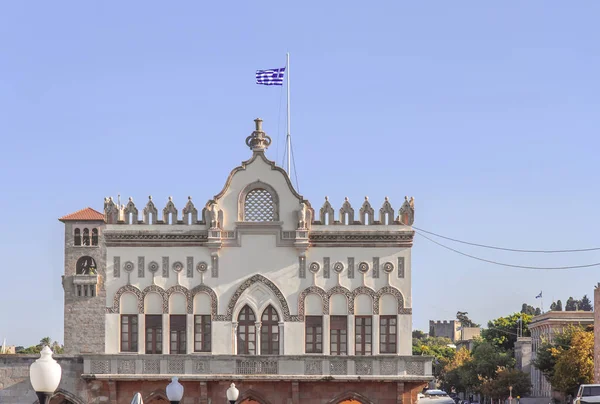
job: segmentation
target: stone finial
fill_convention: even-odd
[[[329,201],[329,200],[328,196],[325,196],[325,201]]]
[[[148,198],[149,198],[149,201],[152,201],[152,197],[150,194]]]
[[[131,197],[129,197],[129,202],[133,202],[133,198]]]
[[[251,135],[246,138],[246,145],[254,152],[258,152],[263,151],[268,148],[271,143],[271,139],[262,129],[262,119],[258,118],[254,120],[255,122],[255,131],[253,131]]]
[[[171,203],[172,201],[172,196],[169,196],[168,199]]]

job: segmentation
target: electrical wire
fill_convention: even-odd
[[[491,249],[514,252],[527,253],[570,253],[581,252],[596,251],[600,250],[600,247],[577,249],[555,250],[532,250],[520,249],[506,248],[487,245],[470,242],[465,241],[445,236],[413,226],[411,226],[415,229],[428,234],[451,241],[473,246]]]
[[[510,264],[500,262],[486,259],[465,253],[440,243],[426,236],[419,231],[418,230],[414,230],[416,234],[424,238],[441,247],[461,255],[477,260],[484,262],[490,263],[496,265],[515,268],[538,270],[561,270],[574,269],[587,268],[591,267],[600,266],[600,262],[591,264],[569,266],[555,267],[546,267],[530,266]]]

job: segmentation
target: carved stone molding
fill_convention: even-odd
[[[137,299],[137,308],[139,314],[143,314],[144,310],[143,302],[142,297],[142,293],[137,287],[130,285],[125,285],[118,289],[113,298],[113,308],[106,308],[107,313],[120,313],[120,300],[121,296],[125,293],[131,293],[135,295]]]
[[[277,286],[272,281],[260,274],[256,274],[244,281],[235,291],[229,302],[226,313],[226,321],[231,321],[232,319],[233,311],[238,300],[245,290],[255,283],[261,283],[271,290],[279,302],[283,315],[283,321],[292,321],[288,304],[283,294]]]
[[[396,299],[397,303],[397,314],[408,314],[404,312],[404,297],[401,292],[397,288],[390,286],[384,286],[377,291],[377,305],[379,308],[379,302],[381,298],[384,294],[389,294],[393,295]]]
[[[309,234],[309,241],[311,246],[328,247],[348,247],[352,246],[357,247],[412,247],[414,232],[399,232],[395,233],[383,232],[360,232],[356,231],[352,232],[344,231],[329,232],[317,231],[311,231]]]
[[[169,314],[169,304],[168,297],[164,289],[157,285],[150,285],[143,290],[141,297],[142,301],[142,305],[145,305],[145,297],[150,293],[156,293],[161,296],[162,304],[162,314]]]
[[[322,314],[325,315],[329,314],[329,298],[325,290],[317,286],[310,286],[302,291],[299,295],[298,306],[298,316],[301,317],[301,321],[304,321],[305,309],[305,303],[306,297],[310,294],[316,294],[321,297],[322,305]]]
[[[372,312],[374,315],[379,314],[379,300],[376,292],[372,289],[366,286],[360,286],[353,290],[349,301],[353,308],[355,304],[355,300],[358,295],[363,294],[367,295],[371,297],[372,305]]]
[[[341,294],[346,297],[348,314],[354,314],[354,306],[352,296],[352,292],[348,289],[342,286],[337,285],[327,291],[327,298],[328,307],[332,295],[337,294]]]

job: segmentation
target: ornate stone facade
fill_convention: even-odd
[[[78,336],[85,309],[92,309],[88,322],[95,334],[87,333],[88,345],[79,337],[65,338],[66,346],[71,353],[94,355],[86,360],[83,373],[125,386],[126,374],[151,380],[162,375],[181,374],[212,384],[211,374],[254,375],[264,382],[274,376],[291,380],[310,377],[309,382],[328,377],[350,381],[360,375],[361,384],[388,378],[418,385],[430,377],[432,363],[419,359],[412,360],[411,249],[413,241],[414,199],[406,199],[396,214],[389,197],[379,204],[365,197],[357,216],[348,197],[342,202],[338,217],[328,197],[316,216],[310,202],[294,190],[288,175],[264,154],[271,140],[262,129],[262,120],[256,120],[256,129],[245,142],[252,151],[252,157],[231,171],[222,190],[206,202],[200,216],[190,197],[181,211],[171,196],[163,204],[150,196],[140,213],[131,197],[125,206],[106,197],[102,220],[94,224],[99,230],[98,245],[92,250],[72,249],[73,223],[66,221],[65,286],[72,275],[74,260],[84,254],[96,260],[98,268],[97,295],[75,300],[65,289],[65,335]],[[354,342],[354,314],[373,316],[372,356],[358,356]],[[348,344],[344,357],[333,357],[329,331],[331,316],[347,316]],[[307,357],[306,316],[322,317],[322,342],[318,357]],[[382,316],[394,319],[396,353],[380,355],[378,320]],[[137,344],[124,353],[122,345],[125,319],[129,327],[137,327]],[[162,338],[159,353],[146,354],[149,323]],[[237,356],[247,332],[254,332],[255,356]],[[263,358],[261,354],[271,333],[277,333],[275,357]],[[176,346],[180,355],[168,354],[173,350],[171,326],[185,333],[185,342]],[[200,342],[205,336],[199,330],[209,327],[210,345],[205,350]],[[123,355],[138,353],[136,360]],[[251,323],[241,313],[251,313]],[[349,396],[361,397],[356,391]]]

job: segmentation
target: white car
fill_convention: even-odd
[[[579,389],[577,395],[574,400],[574,404],[593,404],[600,403],[600,384],[582,384]]]
[[[439,390],[435,390],[427,390],[422,394],[418,394],[417,399],[418,404],[455,404],[455,402],[445,391]]]

